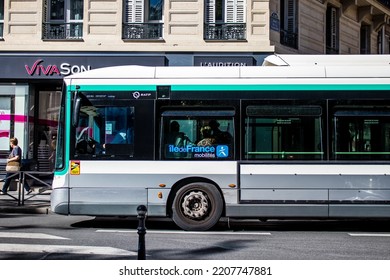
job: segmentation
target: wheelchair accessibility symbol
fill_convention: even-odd
[[[229,147],[226,145],[218,145],[216,148],[216,153],[217,157],[222,158],[224,158],[228,157],[229,153]]]

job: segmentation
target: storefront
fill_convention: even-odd
[[[127,65],[160,66],[190,66],[213,67],[246,66],[260,65],[266,55],[262,53],[256,54],[225,54],[220,56],[204,53],[188,53],[184,54],[166,53],[159,53],[147,55],[128,53],[88,53],[84,52],[64,53],[26,53],[12,52],[0,54],[0,169],[3,170],[9,151],[9,138],[18,137],[19,144],[23,151],[23,158],[33,162],[34,169],[45,172],[52,171],[54,161],[53,154],[57,132],[58,111],[60,103],[62,80],[64,76],[93,69],[110,66]]]
[[[10,149],[8,140],[12,137],[17,137],[23,152],[23,156],[35,170],[46,172],[53,171],[55,142],[57,133],[57,125],[63,77],[71,74],[107,66],[134,64],[148,66],[167,66],[167,59],[163,56],[135,56],[115,55],[71,54],[45,54],[1,53],[0,58],[1,69],[0,74],[0,167],[3,171]]]

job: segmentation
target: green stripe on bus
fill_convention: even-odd
[[[243,84],[239,85],[235,84],[228,85],[227,83],[223,85],[172,85],[171,88],[172,91],[201,91],[216,90],[231,91],[254,91],[259,90],[263,91],[267,90],[274,91],[292,91],[296,90],[307,91],[312,90],[319,91],[323,90],[327,91],[336,90],[390,90],[390,84],[259,84],[253,85]]]
[[[312,90],[319,91],[323,90],[327,91],[336,90],[390,90],[390,84],[252,84],[216,84],[206,85],[208,84],[179,85],[171,84],[171,91],[254,91],[259,90],[263,91],[267,90],[274,91],[289,91],[298,90],[307,91]],[[132,84],[128,85],[82,85],[78,86],[78,91],[152,91],[156,91],[157,85],[143,85]],[[73,91],[77,88],[74,84],[68,88]]]

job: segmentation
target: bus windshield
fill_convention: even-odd
[[[59,113],[58,128],[57,137],[57,141],[55,153],[56,160],[55,161],[55,170],[62,170],[65,166],[65,91],[64,93],[65,88],[64,86],[64,89],[62,93],[60,110]]]

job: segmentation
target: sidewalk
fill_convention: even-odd
[[[51,191],[45,191],[44,193],[38,194],[38,192],[33,192],[29,195],[25,195],[24,199],[24,205],[18,205],[18,200],[16,200],[10,196],[6,195],[0,195],[0,213],[14,213],[37,214],[48,214],[50,211],[50,195]],[[18,191],[9,191],[9,194],[16,198],[18,197]]]
[[[51,180],[40,176],[45,176],[53,174],[49,172],[27,171],[20,171],[16,180],[12,180],[8,190],[8,195],[0,195],[0,213],[15,213],[38,214],[49,214],[50,208]],[[22,187],[22,185],[19,181],[21,172],[23,172],[26,179],[27,178],[33,192],[28,195],[24,194],[24,202],[21,197],[19,202],[18,191],[21,187],[23,192],[25,191]],[[4,173],[0,175],[0,187],[2,188],[5,174]]]

